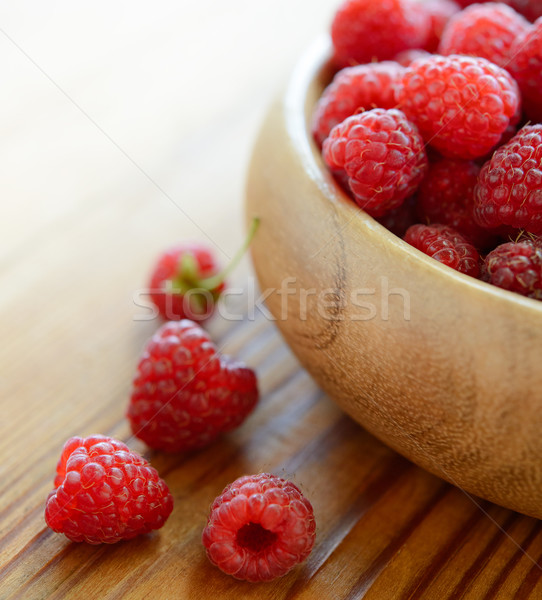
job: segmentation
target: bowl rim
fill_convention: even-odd
[[[310,130],[310,117],[313,107],[309,100],[309,92],[326,70],[330,70],[331,56],[331,42],[329,34],[323,34],[312,43],[298,61],[289,79],[283,99],[284,114],[287,133],[305,171],[308,176],[326,198],[333,203],[337,210],[345,213],[346,223],[338,233],[348,227],[356,226],[360,233],[365,229],[369,229],[382,238],[385,243],[407,254],[413,261],[452,281],[454,280],[486,296],[511,305],[520,306],[525,310],[542,315],[542,302],[498,287],[457,271],[428,256],[391,232],[353,202],[342,190],[326,167]],[[331,238],[321,247],[323,248],[335,238]],[[346,212],[352,212],[352,208],[356,209],[350,217]]]

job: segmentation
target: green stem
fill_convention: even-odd
[[[220,273],[211,277],[204,279],[199,282],[199,287],[209,290],[213,290],[220,286],[237,266],[250,245],[260,224],[260,217],[254,217],[249,228],[248,233],[244,242],[226,268]]]

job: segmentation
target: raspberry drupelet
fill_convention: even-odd
[[[372,216],[381,216],[398,207],[414,192],[425,174],[428,164],[423,141],[416,127],[410,123],[401,111],[395,110],[374,109],[357,115],[352,116],[333,128],[323,146],[323,158],[332,171],[344,170],[348,177],[348,184],[357,204]]]
[[[360,110],[369,110],[373,108],[393,108],[395,104],[394,91],[394,85],[404,70],[399,64],[393,61],[360,65],[341,70],[335,77],[330,85],[325,89],[316,106],[313,116],[312,129],[315,140],[321,146],[333,127]]]
[[[86,542],[92,544],[119,542],[161,528],[171,513],[173,506],[173,499],[166,484],[148,462],[121,442],[102,435],[93,435],[87,438],[73,437],[66,442],[58,464],[54,490],[50,493],[46,503],[45,520],[50,528],[76,542]]]
[[[482,167],[475,190],[474,217],[481,226],[493,228],[505,225],[519,229],[523,229],[536,235],[542,234],[542,124],[525,126],[506,144],[500,147],[489,161]]]
[[[501,288],[518,293],[524,296],[542,301],[542,244],[540,240],[532,240],[527,238],[519,241],[502,244],[487,255],[483,267],[483,279],[488,282]]]
[[[428,225],[416,224],[409,228],[405,235],[404,240],[419,250],[438,261],[462,273],[478,278],[480,274],[480,257],[476,249],[467,240],[451,227],[442,224]]]
[[[134,434],[153,448],[173,452],[184,451],[204,447],[213,441],[221,434],[238,427],[253,409],[258,399],[257,381],[254,371],[241,362],[219,353],[206,332],[194,322],[187,320],[165,323],[147,343],[139,362],[127,414]]]
[[[398,106],[418,127],[425,141],[446,157],[472,159],[486,155],[500,140],[511,121],[517,118],[520,97],[517,85],[508,72],[483,58],[453,55],[445,56],[433,55],[413,61],[406,69],[402,78],[397,84],[395,94]]]
[[[207,524],[201,537],[209,560],[224,572],[239,579],[255,582],[272,580],[285,574],[308,557],[313,547],[315,539],[315,523],[312,506],[294,483],[270,474],[261,474],[241,477],[226,487],[222,493],[213,502]]]

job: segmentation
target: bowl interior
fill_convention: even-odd
[[[456,281],[458,285],[469,286],[481,294],[495,298],[510,305],[510,310],[524,310],[540,314],[542,320],[542,302],[502,289],[458,272],[440,263],[408,244],[384,227],[359,207],[344,193],[327,168],[311,133],[311,119],[316,102],[333,77],[334,71],[330,58],[331,54],[331,44],[329,36],[325,35],[317,39],[298,63],[294,71],[285,95],[285,120],[289,135],[301,160],[305,173],[317,186],[322,193],[334,204],[338,211],[346,212],[348,216],[348,228],[360,235],[369,228],[378,233],[384,245],[398,248],[412,259],[419,262],[421,268],[431,269],[437,279],[443,278]]]

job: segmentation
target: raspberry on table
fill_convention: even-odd
[[[165,323],[146,345],[139,362],[127,414],[134,434],[152,448],[173,452],[184,451],[204,447],[213,441],[221,434],[239,426],[253,409],[258,399],[257,379],[254,371],[241,362],[219,353],[206,332],[194,322],[186,320]]]
[[[428,165],[422,138],[413,124],[409,122],[403,113],[397,110],[375,109],[352,116],[333,128],[323,146],[323,158],[332,170],[344,170],[348,177],[349,186],[357,204],[372,216],[380,216],[401,205],[404,200],[414,192],[425,174]]]
[[[315,539],[315,523],[312,506],[294,483],[267,473],[241,477],[226,487],[222,493],[213,502],[207,524],[201,537],[209,560],[224,572],[239,579],[255,582],[272,580],[285,574],[308,557],[313,547]]]
[[[542,300],[542,244],[540,240],[532,240],[527,238],[519,241],[502,244],[487,255],[483,267],[483,279],[488,282],[501,288],[535,299]]]
[[[494,234],[478,225],[474,219],[473,213],[474,201],[474,189],[481,169],[475,162],[448,158],[442,158],[430,164],[428,172],[418,189],[417,195],[418,205],[418,214],[420,221],[430,223],[440,223],[452,227],[478,248],[488,248],[495,240]]]
[[[517,37],[511,49],[511,60],[508,69],[517,82],[522,94],[524,112],[530,120],[537,122],[542,121],[542,16],[530,27]]]
[[[450,19],[443,32],[438,51],[441,55],[460,54],[482,57],[501,67],[507,68],[511,54],[511,48],[517,37],[525,33],[531,25],[527,20],[511,8],[501,3],[490,2],[485,4],[476,4],[465,9]]]
[[[480,274],[480,257],[474,246],[468,242],[465,238],[452,228],[446,225],[438,224],[430,225],[416,224],[408,229],[404,238],[406,242],[438,261],[462,273],[478,278]]]
[[[474,217],[481,226],[493,228],[505,225],[538,235],[542,234],[542,124],[525,126],[506,144],[500,147],[489,161],[482,167],[475,190]]]
[[[355,113],[360,110],[369,110],[373,108],[391,108],[395,107],[394,85],[404,70],[398,63],[391,61],[379,62],[348,67],[337,73],[332,82],[324,91],[317,103],[313,116],[312,125],[313,134],[317,143],[321,146],[333,127]]]
[[[453,0],[424,0],[423,7],[428,14],[430,18],[431,25],[429,38],[424,47],[428,52],[436,52],[446,25],[454,14],[459,12],[462,8]]]
[[[417,3],[410,0],[345,0],[335,14],[331,27],[331,35],[334,48],[336,62],[342,67],[362,63],[369,63],[376,59],[385,60],[393,58],[398,52],[411,48],[423,48],[428,39],[431,25],[429,15]]]
[[[110,543],[126,540],[162,527],[172,511],[173,499],[166,484],[159,476],[157,471],[144,459],[121,442],[102,435],[93,435],[86,438],[72,437],[66,442],[58,464],[54,490],[48,496],[45,511],[45,520],[50,528],[76,542],[86,542],[91,544]]]
[[[512,120],[516,117],[520,100],[518,86],[507,71],[482,58],[453,55],[447,56],[432,55],[415,61],[405,69],[403,77],[396,86],[396,98],[399,107],[418,127],[425,141],[438,150],[442,155],[453,158],[471,159],[483,156],[496,145]]]
[[[220,272],[214,253],[200,242],[184,242],[169,249],[160,256],[153,270],[150,280],[150,297],[162,317],[167,320],[178,320],[189,317],[193,321],[204,321],[213,314],[218,299],[225,287],[225,279],[237,265],[253,239],[259,226],[260,219],[256,217],[252,221],[244,242],[226,268]]]
[[[220,269],[213,251],[199,242],[184,242],[168,249],[160,255],[153,269],[149,283],[150,297],[162,317],[167,320],[177,320],[185,318],[201,321],[208,318],[212,314],[214,306],[225,286],[222,281],[216,288],[207,289],[203,287],[204,280],[215,276],[219,273]]]

